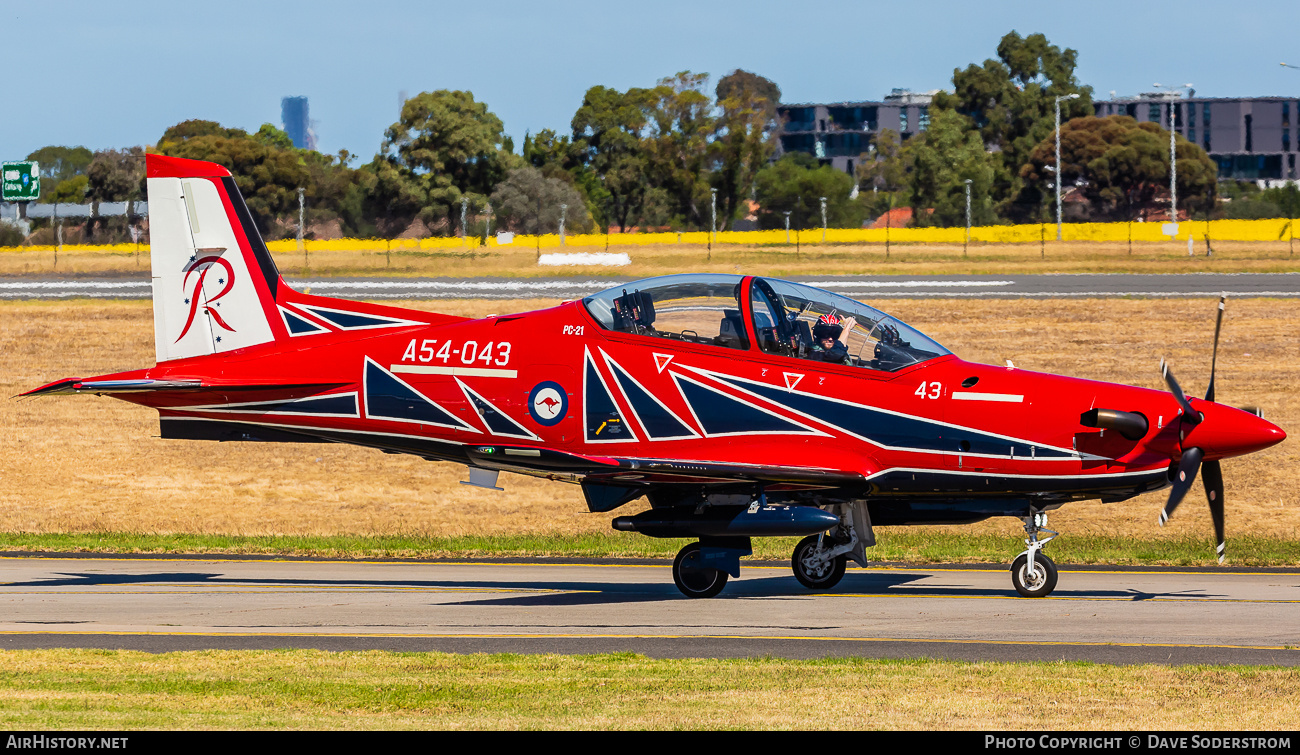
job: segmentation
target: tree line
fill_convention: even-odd
[[[911,207],[913,225],[963,225],[968,187],[974,225],[1046,221],[1053,217],[1056,180],[1072,197],[1069,220],[1124,220],[1168,208],[1169,131],[1125,116],[1094,117],[1092,89],[1076,80],[1077,52],[1052,45],[1044,35],[1009,33],[1000,40],[994,57],[953,72],[951,92],[939,92],[925,110],[924,129],[903,135],[885,128],[870,136],[853,177],[799,151],[776,158],[781,90],[774,81],[741,69],[720,77],[711,88],[709,75],[684,71],[647,87],[621,90],[599,85],[588,89],[565,132],[548,129],[526,135],[518,152],[499,117],[467,91],[426,91],[407,100],[369,163],[343,149],[334,156],[295,148],[285,132],[269,123],[252,132],[194,119],[168,128],[149,151],[216,162],[231,169],[263,234],[273,239],[297,233],[298,189],[304,189],[309,227],[332,223],[343,235],[370,237],[409,235],[485,235],[489,229],[534,233],[555,232],[562,216],[569,232],[725,229],[753,213],[760,228],[818,228],[824,220],[830,227],[856,227],[897,207]],[[31,153],[42,165],[42,202],[118,201],[144,198],[143,148],[102,151],[52,146]],[[1216,166],[1199,145],[1175,135],[1179,206],[1199,217],[1271,217],[1300,215],[1300,193],[1294,186],[1258,192],[1252,184],[1218,184]],[[1061,166],[1055,160],[1055,107],[1059,97],[1061,101]]]

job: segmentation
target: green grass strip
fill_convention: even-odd
[[[0,650],[0,720],[7,728],[33,731],[175,729],[562,729],[1013,729],[1290,730],[1300,701],[1300,670],[1292,668],[965,662],[919,659],[654,659],[631,653],[567,656],[556,655],[333,652],[311,650],[144,652],[112,650]]]
[[[689,540],[652,538],[626,533],[491,535],[451,537],[409,535],[255,536],[100,532],[96,533],[0,533],[0,551],[178,554],[280,555],[334,558],[473,558],[496,557],[602,558],[646,558],[669,559]],[[967,563],[1008,563],[1025,548],[1022,537],[910,529],[893,532],[884,528],[877,530],[877,546],[868,550],[869,560],[918,564]],[[1216,563],[1210,538],[1126,538],[1086,535],[1062,535],[1045,549],[1060,564],[1210,566]],[[1228,566],[1300,566],[1300,541],[1241,536],[1228,540]],[[755,559],[788,560],[798,538],[755,538]]]

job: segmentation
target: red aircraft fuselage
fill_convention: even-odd
[[[746,484],[807,501],[841,498],[928,504],[908,521],[968,521],[997,511],[976,501],[1020,499],[1020,508],[1087,498],[1121,499],[1168,484],[1168,469],[1185,445],[1200,445],[1208,461],[1248,453],[1281,441],[1281,430],[1252,413],[1192,398],[1205,422],[1185,428],[1179,404],[1168,392],[965,362],[949,354],[890,373],[763,352],[749,316],[748,348],[740,350],[602,328],[580,300],[534,312],[469,319],[305,295],[280,286],[276,303],[320,329],[238,351],[166,362],[150,368],[76,381],[70,388],[109,395],[159,410],[165,438],[336,440],[494,469],[637,487],[698,485],[730,488]],[[1081,423],[1081,415],[1099,407],[1143,414],[1151,427],[1140,440]],[[308,313],[325,309],[370,317],[354,329]],[[159,389],[117,393],[108,381],[158,381]]]

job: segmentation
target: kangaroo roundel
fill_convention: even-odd
[[[559,423],[566,415],[568,400],[563,388],[557,383],[550,381],[545,381],[534,387],[529,396],[529,411],[534,420],[545,426],[552,426]]]

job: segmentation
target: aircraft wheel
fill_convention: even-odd
[[[1032,574],[1028,568],[1028,557],[1024,554],[1019,555],[1012,564],[1011,570],[1013,585],[1021,596],[1034,598],[1047,596],[1053,591],[1057,583],[1058,575],[1058,570],[1054,562],[1040,551],[1035,557],[1035,568]]]
[[[817,562],[812,558],[817,549],[821,535],[812,535],[801,540],[794,550],[792,558],[792,569],[799,582],[809,589],[818,590],[828,590],[834,587],[844,576],[848,556],[841,554],[828,561]],[[826,537],[826,542],[831,542]]]
[[[720,593],[727,583],[729,575],[723,571],[700,565],[700,544],[697,542],[686,545],[676,556],[673,566],[673,576],[675,584],[684,595],[690,598],[711,598]]]

